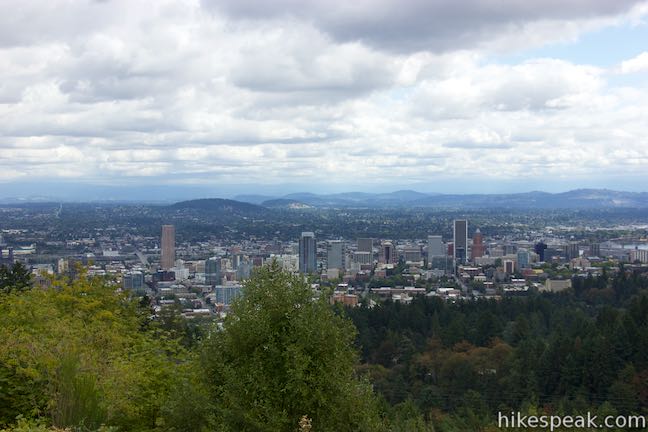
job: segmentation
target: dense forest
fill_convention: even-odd
[[[0,275],[0,431],[45,431],[55,427],[81,431],[297,431],[495,431],[498,411],[549,414],[647,415],[648,404],[648,279],[643,272],[622,269],[614,274],[574,280],[574,291],[495,301],[445,302],[437,298],[420,297],[407,304],[389,302],[350,309],[330,305],[326,294],[313,302],[309,284],[272,266],[265,266],[255,274],[223,323],[183,319],[173,308],[154,316],[148,300],[117,292],[107,280],[82,276],[75,280],[52,279],[50,289],[30,288],[24,279],[29,275],[21,268]]]
[[[454,413],[455,420],[462,420],[465,430],[475,430],[494,421],[497,412],[523,411],[565,415],[596,411],[608,415],[647,414],[648,405],[648,274],[622,269],[614,277],[574,278],[574,292],[538,295],[528,298],[506,298],[500,301],[485,300],[448,303],[438,298],[418,297],[409,305],[387,302],[368,308],[358,308],[347,311],[358,330],[358,342],[362,355],[363,369],[369,373],[375,389],[390,406],[408,405],[410,410],[429,420],[444,418],[443,413]]]

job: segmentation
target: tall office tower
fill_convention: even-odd
[[[580,255],[579,245],[578,242],[570,242],[569,244],[564,247],[564,252],[566,259],[570,260],[576,258],[578,258]]]
[[[250,275],[252,266],[249,260],[245,259],[241,261],[240,262],[236,271],[238,281],[239,280],[249,279]]]
[[[232,268],[233,270],[237,270],[239,265],[241,261],[241,254],[237,253],[232,255],[231,260],[232,264]]]
[[[590,245],[589,252],[589,256],[592,257],[600,257],[601,255],[600,243],[591,243]]]
[[[394,245],[389,241],[383,241],[381,244],[381,248],[379,260],[382,263],[386,264],[395,263],[398,261],[396,251]]]
[[[520,248],[522,249],[518,249],[517,254],[517,266],[519,269],[523,269],[529,267],[530,263],[530,256],[529,252],[525,249]]]
[[[534,245],[534,252],[538,255],[540,263],[541,262],[545,262],[545,252],[547,248],[547,245],[542,241],[539,242]]]
[[[338,240],[332,240],[327,243],[327,269],[333,269],[344,270],[345,266],[344,259],[344,245],[342,241]]]
[[[428,235],[428,243],[427,250],[428,260],[431,261],[431,258],[439,256],[447,256],[447,249],[442,240],[442,236],[438,235]]]
[[[466,262],[467,255],[468,237],[468,224],[467,220],[454,220],[453,227],[454,253],[454,257],[457,262],[462,264]]]
[[[205,261],[205,283],[208,285],[220,285],[222,282],[222,262],[220,258],[216,257],[212,257]]]
[[[473,236],[473,240],[471,252],[471,258],[474,262],[475,259],[483,256],[485,252],[485,246],[483,242],[483,236],[479,228],[477,228]]]
[[[299,273],[312,273],[317,270],[316,251],[316,240],[313,232],[302,232],[299,242]]]
[[[373,249],[373,239],[371,238],[358,238],[357,241],[357,251],[360,252],[367,252],[372,253]]]
[[[163,225],[162,230],[161,247],[162,247],[160,264],[163,270],[168,270],[174,267],[175,259],[175,227],[172,225]]]

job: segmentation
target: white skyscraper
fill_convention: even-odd
[[[445,245],[442,240],[442,236],[438,235],[428,235],[428,242],[427,249],[428,259],[437,256],[443,256],[447,255],[447,249]]]
[[[327,243],[327,269],[337,269],[342,270],[345,268],[344,259],[344,245],[342,241],[338,240],[332,240]]]

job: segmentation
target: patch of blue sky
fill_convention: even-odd
[[[517,64],[531,59],[542,58],[550,58],[564,60],[576,64],[586,64],[611,69],[623,61],[634,57],[648,50],[648,22],[637,24],[626,23],[607,27],[582,34],[577,40],[553,43],[537,48],[521,51],[506,55],[494,56],[491,61],[507,64]]]

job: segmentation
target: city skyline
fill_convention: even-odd
[[[0,0],[0,249],[0,426],[0,432],[44,431],[379,431],[486,431],[542,428],[648,431],[648,0]]]
[[[510,192],[598,187],[637,191],[645,181],[644,169],[648,158],[644,114],[648,106],[648,52],[642,42],[648,39],[648,5],[645,1],[489,2],[470,0],[462,3],[410,1],[406,7],[394,0],[366,2],[280,2],[169,0],[158,2],[103,2],[71,3],[7,2],[9,13],[0,18],[0,77],[0,123],[4,131],[0,140],[0,186],[5,194],[31,187],[48,196],[68,187],[181,187],[217,189],[217,193],[251,193],[262,184],[266,190],[302,191],[306,183],[321,193],[407,189],[457,193]]]

